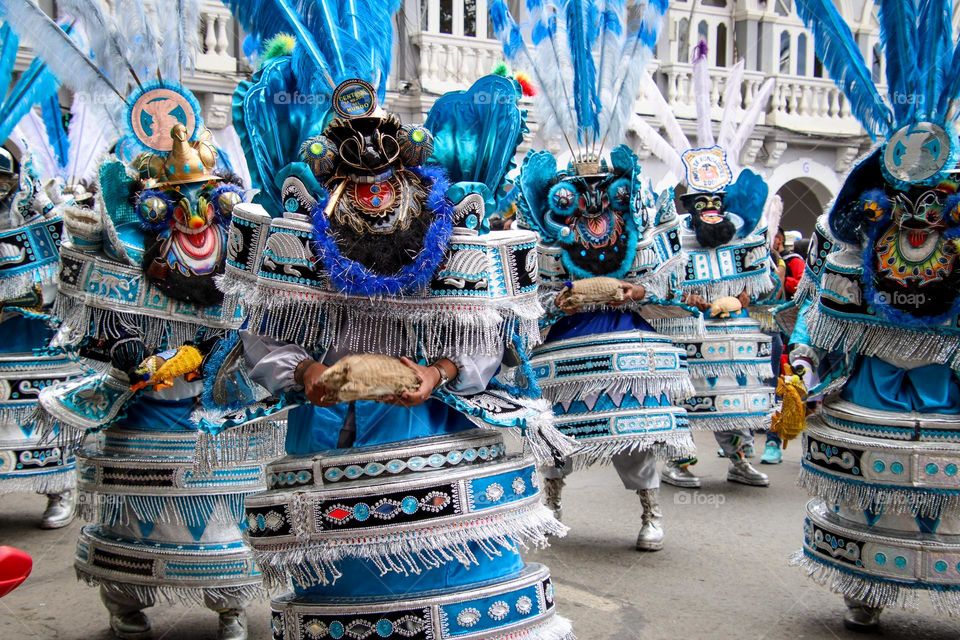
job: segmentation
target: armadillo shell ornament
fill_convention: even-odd
[[[377,400],[392,396],[398,396],[407,391],[414,391],[420,386],[420,382],[413,370],[394,357],[377,354],[356,354],[344,357],[326,371],[321,378],[321,382],[329,389],[334,392],[339,402],[348,402],[360,400]]]

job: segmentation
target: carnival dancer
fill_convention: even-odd
[[[68,239],[64,244],[56,309],[63,321],[57,338],[78,346],[87,361],[100,361],[100,372],[46,388],[39,394],[45,422],[60,427],[61,439],[80,441],[85,434],[96,433],[78,452],[82,515],[95,522],[82,530],[74,559],[78,578],[99,587],[113,633],[120,639],[148,638],[152,627],[143,610],[162,600],[205,606],[218,614],[220,640],[246,639],[245,606],[260,593],[261,575],[240,530],[244,496],[266,486],[263,463],[271,443],[244,441],[209,452],[218,464],[208,470],[195,459],[198,436],[194,415],[200,407],[205,357],[239,325],[235,302],[224,298],[212,281],[225,265],[227,226],[234,207],[243,199],[244,187],[215,171],[217,153],[204,129],[197,100],[174,80],[184,44],[176,39],[150,40],[150,34],[175,33],[188,14],[170,6],[153,16],[163,21],[129,42],[115,14],[90,1],[70,4],[78,20],[99,36],[91,39],[92,57],[77,46],[30,0],[5,4],[5,17],[22,33],[27,33],[44,47],[34,47],[72,90],[96,96],[91,103],[107,111],[108,121],[123,123],[117,157],[102,159],[96,170],[98,196],[94,207],[63,207]],[[149,19],[143,6],[141,16],[124,15],[125,21]]]
[[[602,15],[589,13],[584,2],[570,2],[563,7],[549,0],[530,13],[531,44],[518,40],[518,26],[502,1],[491,4],[492,23],[509,62],[535,78],[542,140],[573,155],[566,167],[548,150],[529,152],[517,179],[519,218],[539,235],[541,296],[546,312],[540,325],[549,330],[544,344],[536,349],[531,362],[545,396],[554,404],[557,427],[582,445],[575,456],[559,468],[548,466],[544,471],[547,503],[560,517],[562,487],[573,468],[612,462],[626,488],[640,495],[642,524],[635,546],[642,551],[657,551],[664,545],[656,461],[694,454],[694,447],[681,401],[693,393],[685,355],[667,336],[658,335],[643,317],[643,308],[668,299],[669,283],[687,267],[679,245],[679,223],[671,191],[658,198],[642,174],[637,156],[623,143],[643,68],[652,55],[668,2],[611,2]],[[573,76],[567,76],[556,52],[572,61]]]
[[[75,459],[70,449],[42,442],[39,430],[30,416],[35,412],[39,390],[83,371],[63,350],[49,347],[53,334],[50,306],[55,295],[62,220],[55,206],[66,198],[61,192],[62,184],[52,180],[45,183],[36,169],[32,153],[50,144],[42,138],[30,146],[19,142],[18,120],[41,119],[31,108],[40,103],[51,121],[60,117],[56,77],[40,60],[34,60],[5,95],[9,96],[0,109],[0,138],[21,149],[19,164],[8,150],[0,147],[0,327],[0,494],[23,491],[47,494],[47,505],[39,525],[46,530],[64,527],[73,520],[75,509]],[[0,51],[17,53],[19,39],[9,24],[0,25]],[[0,76],[10,78],[13,73],[14,55],[0,57]]]
[[[692,429],[712,430],[724,455],[731,460],[726,480],[753,486],[767,486],[770,480],[751,465],[745,455],[753,445],[753,431],[767,428],[774,403],[774,390],[771,386],[770,337],[763,333],[760,323],[749,315],[748,308],[776,288],[771,277],[769,232],[764,215],[769,187],[752,169],[739,167],[739,156],[773,90],[772,78],[761,87],[747,111],[741,114],[739,94],[743,72],[742,60],[731,70],[724,93],[724,108],[718,138],[713,135],[711,93],[705,42],[696,48],[694,63],[694,85],[698,122],[698,148],[690,144],[655,83],[646,75],[646,95],[653,100],[670,142],[636,115],[633,121],[635,129],[687,188],[680,200],[687,213],[682,222],[681,243],[689,258],[682,287],[685,303],[698,307],[707,315],[705,336],[679,332],[667,322],[659,326],[676,334],[677,342],[684,345],[696,393],[684,403]],[[695,487],[701,482],[690,470],[690,460],[673,460],[663,469],[662,480],[678,486]]]
[[[468,90],[440,97],[423,125],[407,125],[381,107],[391,55],[393,13],[399,4],[372,0],[352,4],[322,2],[322,13],[267,15],[237,1],[232,8],[245,29],[267,43],[261,69],[235,93],[235,125],[243,143],[260,206],[241,206],[233,217],[223,290],[241,297],[249,314],[249,331],[232,354],[243,352],[250,378],[284,400],[302,403],[288,413],[287,456],[269,467],[270,490],[247,499],[248,537],[271,584],[292,586],[291,592],[273,599],[272,637],[287,640],[352,637],[572,639],[570,623],[557,615],[548,568],[522,561],[520,547],[566,531],[542,504],[535,460],[527,453],[508,454],[497,426],[522,428],[541,454],[567,442],[552,430],[548,403],[522,397],[531,375],[524,365],[515,377],[495,376],[507,347],[520,353],[539,338],[535,236],[523,231],[487,232],[487,217],[503,194],[503,180],[525,129],[516,81],[498,76],[483,77]],[[313,101],[275,100],[275,93],[309,90]],[[232,380],[236,369],[226,366],[216,388]],[[297,41],[275,37],[280,28],[295,32]],[[257,428],[233,420],[238,430]]]
[[[809,367],[811,359],[833,357],[835,367],[813,392],[828,391],[820,412],[809,419],[804,437],[801,482],[815,497],[807,504],[803,547],[795,559],[813,578],[845,597],[847,628],[864,631],[876,629],[883,607],[912,606],[927,592],[941,615],[955,615],[960,601],[960,581],[956,567],[960,546],[956,533],[960,517],[960,409],[957,239],[960,226],[960,183],[956,165],[960,149],[955,122],[960,76],[950,2],[879,1],[880,42],[885,54],[889,103],[882,97],[848,27],[831,1],[799,1],[798,13],[814,34],[817,54],[844,93],[853,113],[879,144],[854,166],[828,213],[830,252],[818,243],[808,255],[822,270],[803,332],[792,340],[807,345],[794,351],[792,362]],[[908,105],[896,97],[912,96]]]

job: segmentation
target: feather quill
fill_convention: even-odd
[[[95,93],[114,108],[118,110],[124,100],[123,95],[116,86],[87,55],[72,38],[67,35],[56,23],[39,8],[34,0],[8,0],[4,3],[0,3],[0,16],[9,21],[20,34],[28,34],[36,55],[46,63],[61,82],[75,92]]]
[[[577,128],[573,106],[567,88],[567,84],[574,73],[568,48],[561,43],[567,41],[565,21],[558,20],[559,10],[554,0],[527,0],[527,9],[530,14],[532,54],[535,60],[540,88],[535,97],[535,103],[542,120],[540,130],[544,138],[563,137],[574,140],[577,136]],[[559,107],[555,111],[550,105],[555,103]]]
[[[71,116],[68,132],[70,147],[70,157],[63,176],[67,184],[93,183],[98,162],[119,137],[119,129],[112,125],[111,118],[105,109],[94,101],[90,100],[83,94],[78,93],[73,96],[70,110]]]
[[[52,151],[56,160],[52,169],[58,173],[60,168],[65,167],[69,159],[69,142],[63,120],[58,93],[54,91],[40,101],[41,113],[47,135],[48,145]]]
[[[796,0],[797,12],[813,35],[817,55],[830,75],[848,98],[852,111],[872,138],[884,137],[891,132],[893,125],[892,113],[879,93],[849,27],[831,0]]]
[[[619,76],[615,84],[605,121],[601,121],[601,127],[604,132],[601,144],[601,152],[608,142],[611,148],[615,147],[623,141],[626,128],[630,122],[641,81],[647,65],[651,59],[664,22],[664,17],[669,5],[669,0],[649,0],[640,4],[643,12],[637,16],[635,6],[628,20],[628,29],[619,58]]]
[[[5,23],[0,26],[0,89],[4,93],[0,95],[0,104],[2,104],[5,93],[11,82],[19,44],[19,39],[9,24]]]
[[[712,84],[708,69],[707,54],[707,44],[702,39],[696,48],[696,54],[693,64],[693,89],[696,108],[698,129],[698,145],[703,148],[713,146],[715,142],[712,129],[712,102],[711,98]]]
[[[605,0],[600,15],[600,45],[599,68],[597,83],[597,90],[603,105],[610,105],[613,98],[613,83],[616,77],[618,58],[618,52],[622,51],[624,35],[625,0]]]
[[[35,166],[40,174],[45,179],[59,175],[58,162],[51,147],[48,143],[48,136],[44,119],[35,109],[30,109],[13,130],[10,136],[12,140],[22,140],[26,145],[17,145],[23,150],[29,150]]]
[[[920,79],[917,67],[918,57],[917,34],[918,30],[916,0],[876,0],[880,27],[880,38],[886,58],[886,74],[888,94],[893,97],[892,103],[897,124],[912,119],[920,96]]]
[[[740,120],[741,123],[736,132],[726,147],[728,163],[734,171],[739,165],[739,159],[741,151],[753,132],[761,115],[766,109],[776,83],[773,78],[768,78],[758,91],[753,101]]]
[[[736,131],[738,116],[741,105],[741,91],[744,72],[744,62],[741,58],[730,71],[727,77],[724,92],[723,101],[724,107],[717,142],[720,147],[727,147]]]
[[[923,119],[943,119],[948,114],[938,111],[938,104],[944,85],[949,78],[946,74],[951,53],[953,32],[952,23],[952,7],[951,0],[920,0],[919,27],[917,39],[919,50],[919,62],[917,66],[922,92],[922,99],[917,105],[919,117]]]
[[[685,169],[681,158],[671,144],[655,129],[640,116],[635,115],[630,120],[629,127],[638,137],[646,147],[667,166],[677,180],[683,180],[685,173]]]
[[[591,0],[568,0],[565,14],[569,47],[573,65],[573,100],[578,126],[578,139],[582,144],[599,135],[599,122],[600,100],[597,92],[596,67],[591,46],[592,32],[596,30],[590,23],[595,11],[595,2]]]
[[[692,146],[682,128],[673,111],[649,72],[645,71],[642,77],[642,94],[650,100],[654,113],[667,133],[667,137],[673,146],[678,157]]]

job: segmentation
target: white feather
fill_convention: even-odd
[[[649,99],[654,112],[667,134],[669,140],[678,155],[688,150],[692,146],[663,94],[649,73],[645,72],[643,76],[642,94]]]
[[[612,106],[613,102],[614,83],[616,79],[620,53],[623,49],[626,32],[625,25],[618,34],[611,30],[603,31],[600,43],[600,54],[597,84],[604,112]],[[621,7],[618,17],[620,24],[623,25],[624,12]],[[602,13],[611,8],[605,1],[601,7]]]
[[[649,62],[653,56],[653,50],[649,47],[642,45],[638,39],[626,37],[619,57],[620,76],[614,84],[615,88],[609,100],[605,99],[605,103],[610,105],[606,121],[601,120],[601,127],[606,148],[613,148],[623,141],[628,126],[632,117],[642,78]],[[653,10],[648,3],[641,3],[643,12],[639,19],[640,27],[647,33],[652,33],[658,36],[664,21],[664,14]],[[635,34],[636,15],[628,21],[633,25],[626,30],[628,34]]]
[[[109,115],[101,106],[90,100],[83,94],[78,93],[73,97],[68,135],[70,146],[69,162],[64,177],[67,184],[89,183],[93,181],[96,167],[101,157],[120,137],[119,131],[111,121]]]
[[[650,150],[656,156],[665,164],[678,180],[683,180],[686,172],[681,158],[671,144],[665,139],[643,119],[639,115],[634,115],[629,122],[629,127]]]
[[[214,135],[215,143],[222,153],[227,156],[235,173],[240,176],[245,187],[249,188],[251,184],[250,174],[239,138],[232,124],[224,129],[216,131]]]
[[[770,247],[772,249],[776,237],[776,233],[781,221],[783,212],[783,203],[781,197],[776,194],[772,194],[767,201],[764,214]]]
[[[116,87],[100,73],[87,56],[86,52],[39,8],[34,0],[6,0],[0,12],[22,38],[29,40],[36,56],[44,61],[57,77],[61,84],[76,92],[84,92],[97,95],[107,108],[118,114],[123,102],[116,92]]]
[[[728,158],[739,164],[740,152],[752,134],[760,115],[765,111],[773,90],[775,82],[773,78],[769,78],[762,86],[756,95],[753,102],[740,119],[741,124],[726,149]]]
[[[49,143],[48,135],[43,118],[33,107],[25,115],[14,129],[11,135],[12,139],[25,141],[26,146],[29,150],[36,168],[44,180],[58,176],[60,167],[52,147]]]
[[[693,63],[693,89],[696,108],[698,128],[698,146],[703,147],[709,147],[714,145],[714,139],[711,120],[712,104],[711,96],[712,90],[712,83],[710,78],[706,55]]]
[[[744,62],[742,58],[730,71],[727,77],[724,91],[723,102],[724,108],[717,140],[717,144],[721,147],[726,148],[733,136],[737,126],[737,117],[740,111],[741,103],[741,88],[744,71]]]
[[[575,145],[577,140],[577,128],[574,109],[571,101],[568,87],[573,77],[573,68],[566,42],[567,37],[563,15],[558,15],[557,29],[553,39],[544,38],[531,52],[536,69],[527,69],[528,73],[539,81],[540,86],[535,99],[537,111],[541,118],[541,135],[545,138],[565,138]]]

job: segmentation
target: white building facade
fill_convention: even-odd
[[[791,0],[673,0],[651,71],[687,132],[695,132],[691,53],[699,38],[708,41],[714,103],[724,94],[728,68],[742,57],[746,67],[740,95],[742,108],[746,110],[766,77],[777,79],[771,104],[742,153],[741,164],[751,165],[766,176],[772,191],[781,195],[785,204],[784,226],[809,232],[817,216],[837,192],[850,165],[872,144],[853,116],[843,96],[825,74],[814,54],[812,38],[797,16]],[[389,86],[389,106],[411,121],[422,121],[435,99],[446,91],[462,89],[492,69],[502,58],[499,43],[493,39],[487,16],[488,0],[404,0],[396,19],[395,59]],[[222,2],[204,0],[201,45],[195,69],[183,78],[199,97],[208,127],[214,130],[230,125],[232,90],[252,71],[242,52],[243,36]],[[836,0],[858,41],[878,84],[884,80],[883,60],[876,52],[878,29],[873,3],[868,0]],[[665,167],[645,149],[642,139],[629,140],[644,160],[646,172],[662,187],[673,182]],[[644,116],[652,113],[641,95],[635,109]],[[523,0],[510,0],[516,15],[523,15]],[[55,0],[42,0],[41,5],[55,16]],[[21,51],[21,65],[29,63],[29,52]],[[531,131],[538,128],[531,109]],[[713,115],[720,119],[722,106]]]

